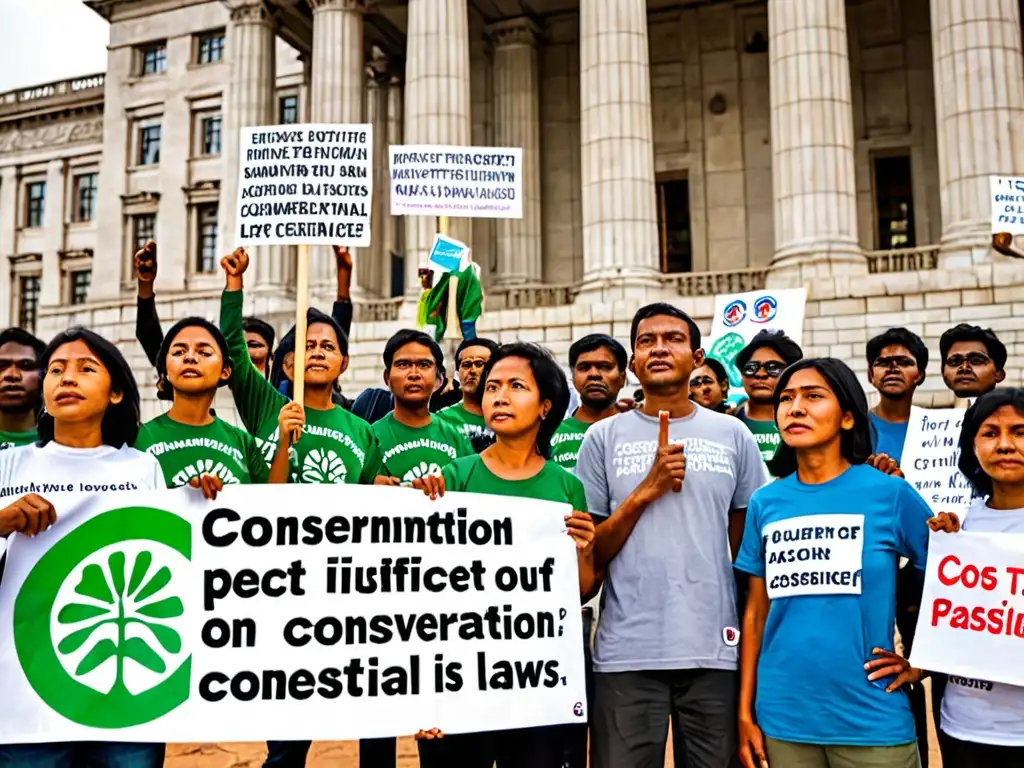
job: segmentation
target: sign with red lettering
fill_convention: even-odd
[[[915,667],[971,678],[1020,686],[1024,684],[1024,535],[961,532],[955,534],[931,533],[925,586],[911,660]]]

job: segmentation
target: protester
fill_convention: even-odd
[[[566,469],[575,470],[580,447],[586,432],[594,423],[619,413],[617,405],[619,393],[625,385],[628,357],[624,347],[612,337],[605,334],[592,334],[577,340],[569,349],[569,359],[573,386],[581,399],[580,405],[569,417],[564,419],[552,439],[552,459]]]
[[[502,346],[489,361],[480,378],[484,382],[481,403],[486,423],[495,432],[496,442],[479,454],[457,459],[443,469],[443,475],[418,479],[414,484],[433,498],[449,490],[546,500],[571,504],[574,512],[566,518],[567,531],[577,544],[581,597],[585,599],[597,588],[592,555],[594,523],[586,512],[586,498],[580,481],[550,460],[551,441],[569,402],[568,387],[558,365],[547,351],[533,344],[517,343]],[[562,768],[566,726],[541,727],[445,736],[436,729],[418,732],[420,768],[490,768],[496,761],[499,768]]]
[[[21,328],[13,327],[0,331],[0,450],[32,443],[39,439],[36,426],[40,404],[40,381],[39,358],[46,346],[41,340]]]
[[[705,357],[703,365],[695,369],[690,380],[690,397],[693,401],[706,408],[723,413],[728,410],[729,382],[727,371],[722,363],[710,357]]]
[[[871,339],[866,348],[869,381],[879,393],[880,399],[869,415],[875,434],[873,453],[886,455],[900,463],[914,396],[917,389],[924,381],[929,357],[928,349],[920,337],[904,328],[893,328]]]
[[[803,355],[800,346],[782,331],[771,331],[765,330],[758,333],[745,348],[737,354],[735,362],[741,374],[748,400],[738,408],[735,414],[747,427],[755,437],[764,461],[769,462],[782,441],[774,419],[773,399],[777,381],[787,367],[802,359]]]
[[[959,468],[979,496],[971,504],[962,526],[963,530],[992,534],[1024,534],[1024,388],[1007,388],[982,395],[967,412],[961,431]],[[959,768],[983,768],[1024,765],[1024,687],[949,676],[940,704],[941,716],[938,722],[944,763]],[[943,513],[928,522],[933,530],[954,533],[962,529],[957,515]]]
[[[173,394],[171,410],[142,425],[135,447],[156,457],[161,466],[168,487],[190,486],[202,489],[208,498],[216,498],[216,493],[226,484],[266,483],[269,469],[253,436],[213,415],[211,408],[218,389],[231,379],[232,362],[226,341],[218,328],[202,318],[192,317],[177,322],[164,338],[157,361],[158,390]]]
[[[960,324],[943,333],[939,343],[942,362],[942,374],[944,382],[957,398],[972,399],[991,391],[1005,379],[1005,366],[1007,359],[1007,349],[992,330],[966,324]]]
[[[634,356],[630,367],[644,389],[642,407],[591,426],[584,438],[576,471],[585,486],[588,508],[599,522],[594,548],[595,570],[608,570],[594,655],[596,685],[590,755],[595,768],[662,764],[664,757],[667,722],[671,717],[676,764],[697,768],[723,768],[736,748],[735,714],[738,622],[731,560],[742,534],[743,512],[752,493],[767,480],[755,439],[739,420],[698,406],[689,399],[690,376],[704,361],[699,328],[687,314],[667,303],[644,306],[633,318],[630,338]],[[661,411],[672,417],[661,426]]]
[[[775,411],[783,442],[768,467],[777,480],[755,493],[748,508],[743,543],[735,567],[750,574],[750,587],[741,636],[740,751],[745,767],[786,766],[872,768],[917,768],[919,760],[913,718],[906,696],[890,694],[915,675],[892,650],[897,568],[901,555],[923,570],[926,559],[929,507],[905,480],[877,471],[865,463],[872,451],[867,401],[854,373],[843,362],[828,358],[798,361],[780,376],[775,395]],[[801,542],[790,549],[785,542]]]
[[[462,341],[456,351],[455,360],[462,392],[462,402],[439,411],[439,416],[450,421],[470,441],[477,452],[482,451],[494,442],[494,434],[485,423],[481,403],[481,374],[488,362],[497,351],[498,345],[492,340],[480,337]]]
[[[165,486],[160,466],[154,458],[131,447],[139,431],[140,398],[130,367],[115,346],[92,331],[75,327],[58,334],[40,355],[45,411],[39,419],[39,443],[0,451],[0,487],[6,488],[54,482],[99,485],[136,490],[155,490]],[[0,743],[0,768],[47,768],[84,765],[94,768],[158,768],[163,765],[165,745],[148,743],[80,742],[21,745]],[[0,511],[0,535],[39,533],[60,518],[62,510],[40,495],[32,493],[19,498]]]

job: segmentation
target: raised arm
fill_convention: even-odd
[[[157,273],[157,244],[151,240],[133,255],[133,267],[137,283],[137,300],[136,337],[154,368],[157,364],[158,353],[163,341],[163,334],[155,304],[154,284]]]
[[[337,297],[332,309],[332,317],[339,325],[347,337],[351,337],[351,327],[353,319],[353,307],[350,295],[350,289],[353,266],[353,257],[346,246],[333,246],[336,261],[337,277]]]

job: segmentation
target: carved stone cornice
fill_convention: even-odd
[[[306,0],[315,16],[318,11],[335,10],[345,11],[353,13],[365,13],[367,5],[366,0]]]
[[[517,45],[536,46],[541,33],[540,27],[530,18],[525,16],[501,21],[486,26],[485,31],[496,47]]]
[[[36,127],[16,128],[0,134],[0,155],[23,151],[36,150],[94,141],[102,141],[103,129],[102,118],[86,120],[56,122]]]

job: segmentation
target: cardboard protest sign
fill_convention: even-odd
[[[522,148],[506,148],[427,145],[391,145],[389,149],[391,189],[391,215],[503,218],[522,218]]]
[[[435,503],[413,489],[304,485],[296,486],[230,486],[212,503],[184,490],[98,495],[50,495],[59,517],[56,526],[35,538],[13,537],[0,590],[0,743],[94,740],[184,742],[344,739],[393,736],[435,727],[451,733],[586,721],[576,552],[563,524],[569,506],[517,498],[450,493]]]
[[[990,179],[991,233],[1007,232],[1013,235],[1024,234],[1024,177],[1012,177],[992,176]]]
[[[911,411],[904,447],[901,467],[907,479],[924,499],[935,514],[944,511],[964,515],[973,496],[973,492],[967,480],[958,469],[960,432],[966,409],[927,409],[914,406]]]
[[[930,537],[925,587],[910,661],[916,667],[982,681],[1024,686],[1024,535],[961,532],[954,534],[932,533]]]
[[[370,217],[372,193],[372,126],[368,124],[338,125],[324,123],[242,128],[240,140],[240,170],[237,205],[237,229],[233,238],[233,245],[342,245],[362,247],[370,245]]]

